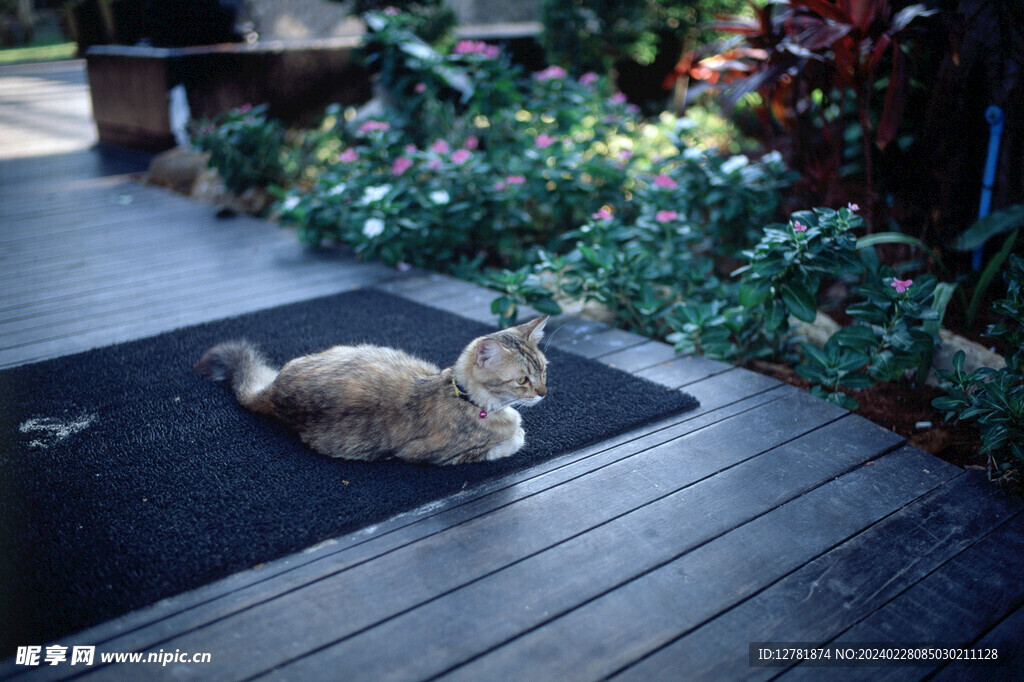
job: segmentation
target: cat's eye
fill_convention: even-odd
[[[525,385],[528,381],[528,377],[526,376],[522,376],[517,379],[517,383],[520,385]]]

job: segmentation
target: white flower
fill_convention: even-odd
[[[384,221],[378,218],[370,218],[365,221],[362,232],[366,237],[371,239],[378,236],[383,233],[385,225],[384,226]]]
[[[390,192],[392,188],[390,184],[383,184],[385,185],[367,187],[360,202],[362,205],[366,205],[380,201],[385,196]]]
[[[328,196],[335,196],[341,194],[346,191],[347,187],[345,183],[339,183],[326,192]]]
[[[429,193],[429,198],[435,205],[447,205],[450,201],[450,197],[447,191],[443,190],[440,190]]]
[[[779,151],[775,150],[768,153],[764,155],[761,159],[762,163],[769,164],[773,164],[782,163],[783,161],[782,155]]]
[[[286,211],[290,211],[296,208],[300,202],[300,198],[296,196],[290,196],[286,198],[282,204],[282,210]]]
[[[695,161],[699,161],[703,159],[705,155],[705,152],[698,148],[692,147],[687,147],[683,153],[683,157],[687,160]]]
[[[730,158],[722,164],[721,169],[723,173],[730,174],[748,165],[750,160],[744,155],[738,155]]]

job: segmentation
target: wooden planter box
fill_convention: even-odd
[[[113,45],[91,47],[86,56],[93,113],[101,143],[159,152],[175,145],[169,121],[169,91],[180,83],[185,88],[193,120],[211,118],[243,104],[268,104],[270,116],[294,123],[309,123],[322,113],[326,104],[361,104],[371,97],[370,82],[364,70],[352,60],[352,50],[360,43],[358,36],[332,39],[248,44],[228,44],[170,49]]]
[[[208,119],[245,104],[269,104],[269,115],[296,124],[315,122],[328,104],[355,105],[367,102],[373,94],[368,74],[352,57],[353,50],[362,42],[359,36],[297,41],[272,41],[249,44],[228,44],[170,49],[113,45],[93,46],[86,53],[93,112],[101,143],[150,151],[162,151],[175,146],[169,119],[169,91],[179,84],[184,85],[193,120]],[[536,40],[541,28],[538,22],[459,27],[458,37],[500,43],[510,51],[512,60],[530,70],[544,67],[543,54]]]

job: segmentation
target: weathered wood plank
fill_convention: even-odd
[[[871,467],[861,466],[648,573],[448,673],[445,679],[462,680],[487,679],[513,667],[525,677],[598,679],[611,674],[708,619],[728,609],[838,543],[859,532],[865,525],[882,518],[944,481],[952,472],[907,475],[906,464],[900,456],[882,456]],[[689,675],[689,664],[674,669],[673,676]],[[926,463],[929,457],[917,452],[904,454]]]
[[[243,678],[306,654],[506,566],[708,476],[746,460],[838,418],[844,411],[803,394],[793,396],[801,408],[788,413],[763,405],[674,440],[596,469],[591,459],[577,477],[501,508],[499,513],[487,513],[417,542],[262,604],[259,610],[230,617],[163,644],[164,648],[194,648],[199,641],[216,650],[227,651],[241,638],[251,650],[242,662],[215,661],[201,671],[204,676]],[[284,642],[263,625],[267,622],[291,622],[299,613],[303,624]],[[636,474],[638,470],[660,473],[657,482]],[[344,604],[343,614],[333,606]]]
[[[999,652],[999,665],[993,668],[986,667],[983,671],[986,680],[994,680],[1010,682],[1019,682],[1024,676],[1024,605],[1021,605],[1009,616],[993,628],[983,637],[975,642],[974,646],[980,648],[997,648]],[[972,665],[950,664],[942,669],[933,679],[937,682],[966,682],[978,679],[978,669]]]
[[[636,375],[675,388],[680,388],[694,381],[694,377],[702,378],[710,374],[727,371],[732,367],[722,362],[699,356],[678,356],[673,359],[645,369],[635,372]]]
[[[906,643],[965,646],[982,637],[991,623],[1001,621],[1013,612],[1021,596],[1020,580],[1024,573],[1024,512],[1010,519],[903,593],[833,640],[834,644],[855,646],[859,643]],[[892,666],[879,669],[858,667],[845,673],[848,679],[901,680],[911,674],[923,677],[941,667],[941,663],[932,661],[919,666]],[[817,679],[821,670],[800,665],[783,677],[787,680]],[[963,664],[985,678],[1000,667],[1009,673],[1008,664],[997,662],[991,665]],[[1000,647],[1010,660],[1024,650],[1024,640],[1002,641]]]
[[[43,337],[25,339],[18,345],[7,346],[0,351],[0,368],[154,335],[168,330],[316,297],[337,293],[361,286],[375,284],[377,280],[346,280],[334,275],[328,275],[322,279],[300,282],[269,283],[269,288],[227,292],[214,299],[213,292],[190,292],[197,296],[208,295],[200,309],[186,296],[176,302],[161,301],[159,314],[154,312],[156,306],[148,306],[145,315],[133,314],[112,315],[96,321],[96,325],[72,332],[58,328],[45,332]]]
[[[576,335],[567,339],[563,337],[557,339],[556,344],[563,349],[592,359],[616,352],[648,342],[646,338],[623,330],[611,329],[597,333]]]
[[[681,637],[623,672],[622,679],[669,679],[683,673],[697,677],[750,678],[765,679],[780,672],[773,668],[749,668],[748,647],[749,642],[787,642],[828,641],[914,584],[1013,515],[1002,495],[994,495],[990,484],[968,471],[876,524],[729,611],[693,631],[680,632]],[[905,478],[926,468],[933,472],[946,465],[932,457],[919,462],[905,461],[897,473]],[[914,458],[920,456],[910,449],[892,455]],[[875,495],[871,484],[859,491],[865,498]]]
[[[898,436],[851,414],[737,466],[668,495],[446,595],[276,670],[274,676],[299,679],[320,678],[330,671],[343,676],[394,677],[405,679],[425,679],[433,677],[633,580],[819,486],[903,442]],[[636,470],[636,475],[651,477],[651,471]],[[822,451],[830,451],[830,458],[821,457]]]
[[[762,393],[749,387],[746,395],[734,394],[735,402],[710,410],[702,407],[699,413],[690,412],[636,432],[628,433],[446,499],[327,544],[301,556],[290,557],[257,570],[248,571],[97,627],[80,635],[84,640],[105,644],[110,651],[152,649],[172,637],[255,607],[276,597],[301,588],[484,515],[498,512],[515,501],[549,491],[588,472],[620,461],[634,454],[657,447],[779,399],[778,393],[793,390],[788,387],[780,387]],[[724,374],[706,380],[712,392],[721,397],[727,390],[713,387],[722,382]]]
[[[270,244],[265,247],[228,249],[219,252],[229,257],[223,261],[212,258],[200,250],[177,267],[173,262],[146,261],[120,267],[115,264],[95,272],[89,266],[82,272],[54,267],[49,282],[41,278],[37,285],[30,281],[15,281],[8,290],[13,294],[0,309],[0,323],[25,319],[41,320],[44,315],[54,313],[69,321],[79,316],[93,316],[104,313],[97,305],[107,301],[116,303],[127,298],[139,298],[148,294],[170,298],[175,292],[184,297],[188,289],[199,291],[229,290],[246,281],[302,279],[308,274],[312,276],[336,274],[342,277],[350,277],[353,272],[373,272],[387,273],[387,278],[399,277],[398,273],[378,264],[361,264],[343,254],[334,255],[307,251],[295,244]],[[68,300],[87,302],[91,307],[84,310],[82,305],[68,305]]]
[[[281,288],[335,281],[342,287],[365,285],[395,277],[399,274],[379,265],[340,267],[335,261],[310,258],[290,250],[277,253],[270,249],[257,255],[243,253],[226,273],[223,265],[209,264],[200,270],[177,271],[172,268],[157,272],[154,276],[137,279],[129,275],[124,278],[114,271],[109,278],[109,284],[99,291],[71,290],[63,300],[40,301],[34,305],[27,303],[0,312],[0,333],[3,337],[2,347],[14,347],[30,340],[51,338],[45,333],[58,324],[64,334],[75,333],[93,328],[113,314],[130,314],[142,316],[155,316],[194,302],[200,296],[208,296],[213,300],[236,297],[243,291],[256,300],[266,292]],[[282,267],[290,260],[289,267]]]
[[[605,355],[599,358],[602,362],[612,367],[628,372],[635,373],[640,371],[671,360],[676,357],[675,351],[670,345],[655,341],[647,341],[647,342]]]

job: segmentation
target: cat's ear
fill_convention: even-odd
[[[505,351],[499,342],[493,339],[485,338],[476,345],[476,362],[479,367],[484,368],[489,368],[494,366],[501,358]]]
[[[535,343],[539,342],[544,337],[544,327],[549,318],[548,314],[519,326],[524,337],[529,341]]]

